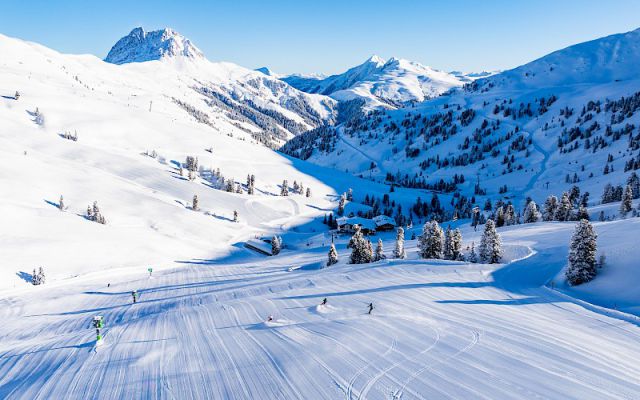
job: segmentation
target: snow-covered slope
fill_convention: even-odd
[[[488,89],[494,87],[504,90],[514,90],[553,87],[581,84],[602,84],[622,81],[635,80],[639,78],[636,66],[640,63],[640,28],[630,32],[612,35],[602,38],[578,44],[552,53],[539,59],[509,71],[476,82],[478,89]]]
[[[154,60],[158,60],[169,57],[181,56],[196,59],[203,59],[204,57],[201,51],[192,44],[190,40],[169,28],[150,32],[145,32],[142,27],[137,27],[131,31],[128,35],[120,39],[112,48],[105,59],[106,63],[121,64],[133,62],[142,62]]]
[[[258,140],[270,146],[276,145],[282,141],[312,128],[332,122],[335,117],[335,101],[326,96],[304,93],[273,77],[227,62],[210,62],[202,54],[187,38],[170,29],[146,32],[141,28],[135,28],[131,33],[118,41],[104,60],[110,63],[123,65],[119,68],[141,72],[155,70],[164,71],[164,78],[170,80],[169,85],[180,82],[184,89],[199,93],[197,103],[180,103],[184,109],[205,118],[211,118],[213,113],[222,114],[227,120]]]
[[[25,284],[21,277],[35,267],[44,266],[53,281],[89,272],[211,257],[227,253],[232,245],[254,234],[277,232],[292,221],[302,223],[331,205],[334,189],[294,167],[292,162],[255,141],[257,126],[230,115],[231,111],[215,106],[202,91],[223,88],[238,95],[236,101],[253,96],[253,101],[304,125],[308,123],[301,116],[284,107],[285,101],[306,101],[301,104],[321,110],[326,99],[320,96],[303,94],[283,83],[228,63],[189,62],[179,58],[120,65],[106,63],[96,57],[64,55],[35,44],[0,35],[0,89],[0,156],[6,164],[0,175],[0,241],[3,249],[0,255],[0,286],[4,289]],[[215,188],[209,170],[218,170],[228,180],[244,184],[249,173],[256,176],[256,195],[229,193]],[[313,190],[314,196],[276,197],[283,179],[301,181]],[[179,171],[187,156],[197,156],[203,173],[191,182]],[[86,210],[96,200],[108,223],[103,225],[84,219]],[[188,209],[195,194],[199,196],[200,212]],[[56,207],[62,194],[67,210],[61,213]],[[77,141],[63,139],[65,132],[78,137]],[[234,210],[239,212],[239,224],[232,221]],[[13,97],[17,90],[21,95],[18,100]]]
[[[344,73],[323,78],[293,75],[281,78],[291,85],[305,92],[322,94],[330,96],[337,100],[365,99],[369,106],[383,106],[389,108],[395,108],[410,102],[419,102],[439,95],[454,87],[462,86],[465,80],[451,74],[433,69],[415,62],[393,58],[386,61],[379,57],[374,55],[362,64],[350,69]]]
[[[600,39],[570,47],[518,68],[478,80],[438,98],[398,110],[376,111],[355,118],[335,128],[317,129],[289,142],[283,149],[286,153],[376,180],[420,188],[434,188],[439,191],[459,192],[468,198],[474,197],[481,207],[485,195],[493,201],[499,198],[521,204],[529,195],[540,204],[550,194],[559,195],[574,184],[591,193],[591,202],[597,202],[606,184],[623,185],[632,170],[640,168],[640,144],[637,129],[640,124],[640,76],[636,72],[640,42],[640,31]],[[481,190],[475,190],[478,182]]]

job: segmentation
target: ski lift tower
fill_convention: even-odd
[[[103,340],[101,329],[104,327],[104,323],[103,316],[94,316],[92,323],[93,327],[96,329],[96,345],[98,345],[102,344]]]

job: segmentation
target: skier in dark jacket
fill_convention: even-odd
[[[321,304],[322,305],[326,305],[327,303],[327,298],[324,298]]]
[[[369,303],[368,308],[369,306],[368,314],[371,314],[373,309],[374,309],[373,304],[371,303]]]
[[[137,303],[137,300],[139,296],[137,290],[135,290],[131,292],[132,297],[133,301],[133,303]]]

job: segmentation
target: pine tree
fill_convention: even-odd
[[[283,181],[280,195],[283,196],[288,196],[289,194],[288,186],[288,182],[286,179],[284,180]]]
[[[582,205],[580,205],[576,214],[576,219],[579,220],[585,219],[586,220],[590,220],[590,217],[588,211],[586,207]]]
[[[406,253],[404,247],[404,230],[402,227],[398,227],[397,231],[395,247],[393,254],[393,257],[399,259],[405,259],[406,257]]]
[[[452,235],[450,240],[451,254],[451,260],[463,260],[462,249],[462,235],[460,229],[457,228],[453,230]]]
[[[44,284],[46,280],[45,274],[43,268],[44,267],[39,267],[38,275],[37,276],[38,284]]]
[[[475,246],[474,242],[472,242],[471,249],[468,257],[468,261],[472,263],[477,263],[478,261],[478,257],[476,252],[475,251]]]
[[[621,218],[625,218],[628,212],[632,210],[633,206],[632,203],[633,195],[633,191],[631,185],[627,184],[624,191],[621,204],[620,207],[620,214]]]
[[[60,211],[64,211],[65,208],[63,196],[61,194],[59,201],[58,207]]]
[[[194,194],[192,204],[192,210],[194,211],[198,211],[199,209],[199,200],[197,194]]]
[[[280,253],[282,244],[281,238],[277,236],[273,236],[271,241],[272,247],[272,255],[276,255]]]
[[[385,259],[386,259],[386,255],[384,254],[383,243],[381,239],[378,239],[376,250],[375,249],[374,261],[379,261]]]
[[[359,225],[355,225],[355,231],[347,247],[353,250],[350,257],[350,264],[360,264],[367,263],[371,262],[373,256],[371,247],[370,242],[364,238]]]
[[[338,215],[342,216],[344,213],[345,206],[346,200],[346,195],[343,193],[340,198],[337,211]]]
[[[570,243],[569,262],[565,275],[571,285],[577,285],[591,281],[597,274],[596,264],[597,242],[597,235],[589,221],[585,220],[580,220],[577,224]]]
[[[234,210],[233,215],[233,222],[239,222],[238,213],[236,210]]]
[[[567,192],[564,192],[560,201],[556,214],[555,219],[558,221],[567,221],[571,220],[571,214],[573,206],[570,200]]]
[[[542,216],[544,221],[551,221],[555,220],[555,217],[557,213],[558,205],[558,200],[556,196],[551,195],[547,198],[545,202]]]
[[[538,208],[536,204],[532,199],[527,205],[525,209],[523,219],[524,219],[524,223],[534,223],[538,221],[540,212],[539,214]]]
[[[346,196],[346,200],[351,202],[352,200],[353,202],[353,192],[352,188],[349,188],[347,193]]]
[[[418,245],[420,257],[427,259],[441,259],[443,255],[444,235],[443,230],[435,220],[430,222],[425,223],[422,234],[419,239]]]
[[[496,220],[496,224],[499,228],[500,227],[504,226],[505,222],[504,211],[502,206],[501,206],[497,208],[496,213],[496,217],[495,215]]]
[[[327,266],[335,265],[338,261],[338,254],[335,246],[332,242],[330,249],[328,253],[328,257]]]
[[[443,253],[444,259],[451,260],[453,260],[452,239],[453,232],[450,227],[451,226],[447,226],[444,237],[444,242]]]
[[[505,209],[504,216],[504,224],[508,226],[517,224],[517,217],[515,211],[515,210],[512,204],[508,204]]]
[[[31,280],[32,285],[37,285],[39,284],[38,277],[37,272],[36,274],[36,270],[34,267]]]
[[[311,197],[311,190],[308,186],[306,189],[306,196],[307,198]]]
[[[486,263],[498,263],[502,256],[501,239],[496,230],[495,224],[492,219],[488,219],[485,224],[485,228],[481,240],[479,251],[480,259]]]

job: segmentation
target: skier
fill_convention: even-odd
[[[95,316],[92,321],[92,325],[96,330],[96,343],[99,344],[101,343],[102,339],[101,329],[104,327],[104,321],[102,316]]]
[[[321,304],[322,306],[323,304],[323,306],[327,304],[327,298],[324,298]]]
[[[372,312],[372,311],[374,308],[372,303],[369,303],[368,308],[369,308],[368,312],[369,316]]]
[[[135,290],[131,292],[132,297],[133,301],[133,303],[137,303],[137,300],[139,296],[137,290]]]
[[[269,315],[267,319],[267,322],[272,322],[273,320],[273,316]]]

